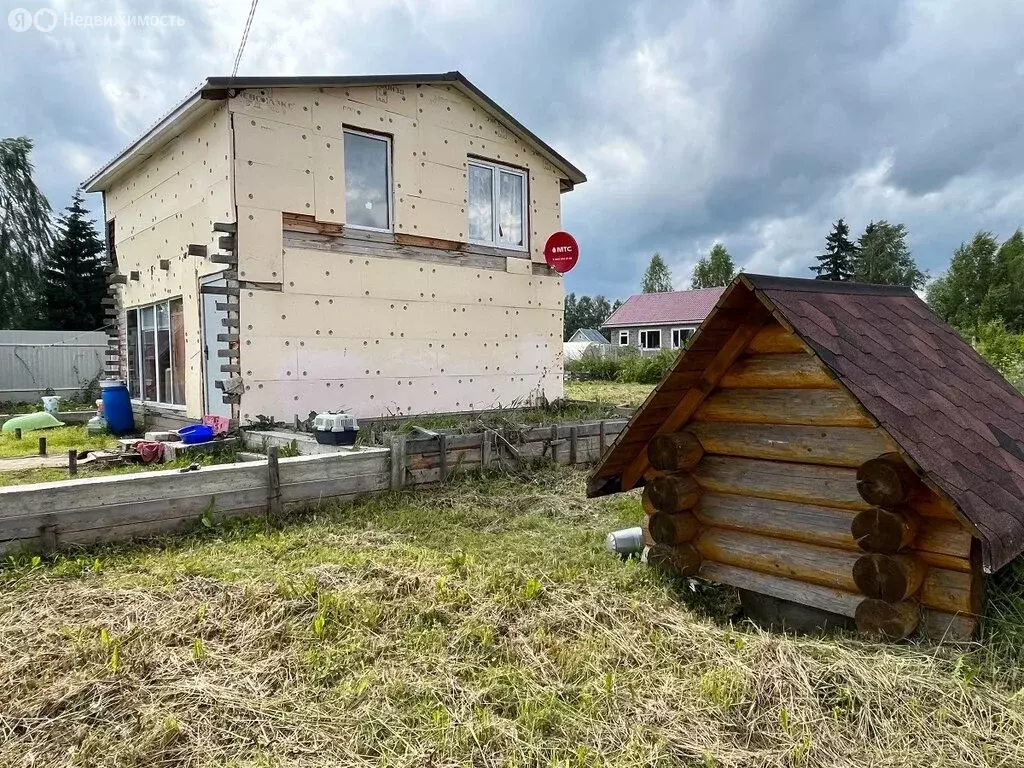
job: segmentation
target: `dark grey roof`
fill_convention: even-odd
[[[601,344],[608,344],[609,342],[607,338],[597,329],[581,328],[576,331],[573,335],[574,338],[577,334],[581,334],[585,340]]]

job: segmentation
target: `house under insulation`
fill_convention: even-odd
[[[671,370],[607,451],[589,480],[588,495],[598,496],[642,487],[649,557],[677,571],[855,620],[858,629],[900,639],[914,633],[937,638],[967,638],[975,634],[983,607],[984,579],[1024,551],[1024,398],[908,288],[746,275],[734,280]]]

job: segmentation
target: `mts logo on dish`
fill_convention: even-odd
[[[552,253],[558,254],[561,253],[570,253],[574,251],[573,247],[569,245],[562,246],[556,246],[551,249]]]

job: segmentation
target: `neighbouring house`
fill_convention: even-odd
[[[610,335],[612,345],[623,347],[634,347],[643,351],[657,351],[663,349],[679,349],[685,347],[687,341],[707,316],[725,289],[719,287],[705,289],[632,295],[609,317],[602,327]]]
[[[580,328],[568,339],[568,343],[589,342],[601,345],[605,345],[609,344],[608,338],[599,331],[600,330]]]
[[[608,340],[597,329],[578,329],[563,345],[563,352],[564,360],[578,360],[586,356],[603,356],[604,352],[610,347]]]
[[[560,229],[560,195],[586,180],[582,173],[459,73],[396,76],[210,78],[146,133],[85,182],[86,191],[103,193],[109,251],[116,271],[118,339],[109,372],[127,379],[133,399],[150,412],[193,419],[208,413],[231,416],[243,424],[265,417],[288,421],[312,411],[344,408],[360,417],[477,410],[562,396],[563,280],[545,262],[543,250],[547,236]]]
[[[939,639],[963,639],[974,635],[982,614],[985,575],[1001,570],[1024,551],[1024,397],[909,288],[743,275],[731,284],[672,369],[610,447],[589,479],[588,495],[597,496],[643,486],[648,560],[740,588],[746,604],[785,613],[800,607],[818,612],[813,620],[855,621],[858,628],[897,639],[916,632]]]

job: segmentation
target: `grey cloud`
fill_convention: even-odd
[[[634,290],[650,253],[659,249],[675,268],[679,286],[700,250],[721,237],[740,263],[762,270],[804,274],[834,218],[847,216],[856,230],[873,217],[907,221],[919,260],[937,272],[959,241],[981,226],[1008,234],[1019,222],[1012,196],[1024,180],[1024,145],[1019,97],[1024,61],[1015,37],[1024,23],[1024,5],[1011,0],[936,3],[913,0],[853,0],[825,3],[810,0],[595,3],[591,0],[496,2],[298,4],[284,0],[261,0],[241,71],[250,74],[435,71],[457,68],[588,173],[591,181],[564,197],[564,224],[582,242],[582,260],[566,282],[570,290],[622,295]],[[56,41],[0,28],[0,53],[15,64],[0,74],[0,134],[24,133],[37,139],[40,179],[57,208],[82,177],[69,168],[66,155],[73,150],[101,162],[115,152],[207,75],[228,73],[248,7],[246,0],[179,0],[154,4],[135,0],[118,4],[122,12],[176,14],[187,21],[183,28],[94,30],[55,34]],[[82,14],[110,12],[111,2],[65,0],[67,6]]]

